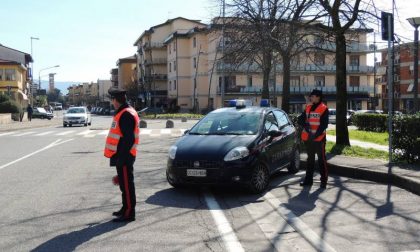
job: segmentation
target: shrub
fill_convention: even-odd
[[[405,160],[408,162],[420,162],[420,113],[414,115],[408,115],[398,116],[394,117],[393,122],[393,137],[392,146],[394,151],[394,155],[397,160]]]
[[[384,114],[354,114],[352,117],[352,121],[355,126],[360,130],[366,131],[381,132],[386,132],[388,127],[387,128],[388,120],[388,116]]]
[[[17,113],[19,114],[23,112],[23,111],[20,105],[14,101],[10,100],[8,100],[1,103],[0,104],[0,113],[13,113],[11,114]]]
[[[10,97],[4,94],[1,94],[0,92],[0,103],[2,103],[10,100]]]
[[[289,117],[295,127],[298,127],[298,117],[301,115],[299,114],[288,114]]]

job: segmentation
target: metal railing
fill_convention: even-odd
[[[338,89],[334,86],[325,86],[321,87],[321,86],[310,85],[308,86],[294,86],[290,87],[290,94],[308,94],[314,89],[318,89],[323,91],[323,94],[336,94]],[[253,94],[260,94],[262,91],[262,86],[245,87],[243,86],[235,86],[231,87],[226,87],[225,92],[228,93]],[[373,87],[366,85],[362,85],[358,86],[347,86],[347,92],[350,94],[360,94],[358,93],[368,94],[373,93]],[[276,94],[283,94],[283,85],[276,85]],[[269,89],[270,92],[274,92],[274,87],[271,86]],[[217,91],[220,95],[220,88],[218,88]]]

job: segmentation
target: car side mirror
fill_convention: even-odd
[[[191,131],[189,130],[185,130],[184,133],[185,136],[187,134]]]
[[[272,137],[270,138],[275,138],[281,136],[283,133],[281,131],[277,130],[272,130],[268,132],[268,136]]]

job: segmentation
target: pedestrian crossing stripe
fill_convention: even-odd
[[[78,132],[74,130],[68,130],[66,131],[54,131],[36,132],[30,131],[24,132],[20,131],[8,132],[0,133],[0,137],[40,137],[59,136],[63,137],[64,136],[68,137],[71,136],[75,136],[87,138],[92,138],[98,136],[102,136],[107,137],[109,130],[87,130]],[[140,129],[140,136],[158,137],[165,136],[171,136],[178,137],[184,134],[185,129]]]

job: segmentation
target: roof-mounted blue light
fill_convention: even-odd
[[[228,105],[228,107],[236,107],[236,105],[237,101],[235,100],[229,100]]]
[[[270,107],[270,103],[268,99],[262,99],[260,103],[260,106],[263,107]]]

